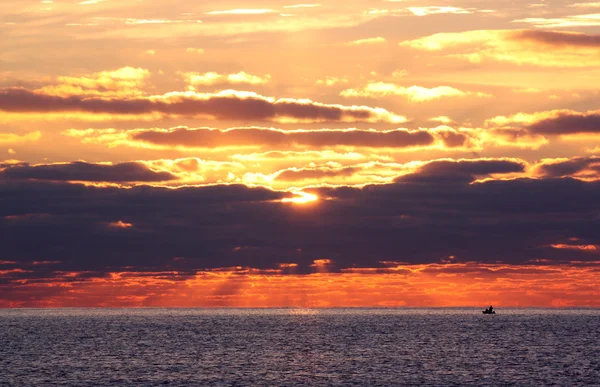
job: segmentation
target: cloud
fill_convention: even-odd
[[[133,132],[130,139],[157,145],[174,147],[178,146],[194,148],[241,147],[256,147],[285,150],[285,149],[310,147],[314,149],[344,147],[404,148],[433,145],[434,137],[426,131],[401,129],[385,131],[351,129],[331,130],[327,129],[319,130],[287,130],[259,128],[245,128],[222,130],[202,128],[196,129],[180,128],[165,130],[146,130]]]
[[[577,27],[587,27],[600,26],[600,14],[585,14],[583,15],[578,15],[561,17],[551,18],[527,18],[514,20],[515,23],[526,23],[534,25],[537,28],[554,28]]]
[[[125,43],[150,38],[156,41],[167,39],[171,42],[194,39],[200,36],[210,36],[219,38],[224,36],[233,37],[260,32],[271,32],[278,31],[293,32],[334,28],[353,27],[375,19],[374,15],[361,14],[362,8],[359,4],[349,4],[350,8],[341,9],[335,6],[282,8],[283,4],[264,4],[256,8],[228,8],[219,3],[197,9],[187,9],[188,12],[178,12],[178,7],[161,4],[155,4],[142,8],[135,4],[124,5],[117,1],[104,1],[98,6],[84,6],[71,2],[56,1],[45,13],[55,15],[54,19],[43,25],[32,19],[24,16],[31,13],[34,8],[15,0],[10,3],[2,3],[7,12],[5,18],[8,23],[13,23],[10,28],[18,31],[22,37],[28,34],[52,35],[61,38],[69,39],[74,31],[64,25],[77,26],[77,35],[80,40],[93,43],[98,40]],[[301,5],[290,2],[288,6]],[[289,18],[289,12],[294,14]]]
[[[474,129],[467,128],[461,129],[461,132],[470,136],[472,141],[479,145],[481,149],[492,146],[501,147],[514,147],[524,149],[538,149],[550,142],[544,135],[533,133],[524,128],[514,127],[500,127],[492,127],[481,129],[480,128]]]
[[[554,117],[541,120],[533,123],[528,126],[529,130],[535,133],[560,135],[561,134],[595,133],[600,133],[600,111],[596,111],[594,112],[583,113],[565,112],[559,113]]]
[[[297,185],[303,181],[322,182],[341,185],[364,185],[368,183],[417,182],[439,182],[443,181],[459,183],[472,182],[478,179],[509,176],[525,176],[527,165],[524,161],[516,159],[465,159],[459,160],[441,159],[424,162],[413,161],[405,164],[372,162],[342,166],[338,166],[332,163],[316,167],[304,168],[290,168],[276,172],[273,177],[278,181],[293,182]]]
[[[600,2],[586,2],[584,3],[575,3],[570,5],[570,7],[581,8],[600,8]]]
[[[167,172],[158,172],[148,169],[144,164],[132,162],[110,165],[112,164],[97,164],[82,162],[70,162],[72,163],[38,165],[20,164],[8,166],[0,174],[3,178],[15,180],[35,180],[68,181],[109,182],[117,183],[132,182],[161,182],[175,179],[175,176]]]
[[[204,14],[209,15],[257,15],[273,13],[277,13],[277,11],[272,9],[232,9],[228,10],[219,10],[207,12]]]
[[[124,67],[115,70],[103,71],[85,75],[79,77],[69,76],[58,76],[55,80],[56,84],[52,85],[48,85],[36,90],[37,93],[41,94],[66,97],[71,96],[114,96],[112,97],[143,95],[142,89],[146,84],[151,74],[148,70],[142,68]]]
[[[519,113],[509,116],[498,116],[485,121],[489,125],[513,126],[515,125],[523,127],[532,133],[546,135],[562,135],[585,134],[591,134],[600,133],[600,111],[577,112],[572,110],[563,109],[557,110],[529,113]]]
[[[114,118],[133,116],[140,116],[201,117],[209,119],[302,122],[385,122],[398,123],[407,121],[405,117],[392,113],[382,108],[374,108],[366,106],[349,106],[319,103],[306,99],[279,98],[265,97],[255,93],[228,90],[217,93],[175,92],[155,96],[127,98],[101,98],[77,96],[64,97],[44,94],[18,88],[0,89],[0,111],[16,113],[78,113],[91,116],[98,115],[110,115]]]
[[[298,4],[283,6],[283,8],[297,9],[300,8],[312,8],[319,7],[322,5],[318,3],[301,3],[303,4]]]
[[[383,130],[367,129],[310,129],[286,130],[263,127],[241,127],[222,130],[208,127],[199,128],[177,127],[166,129],[131,129],[127,130],[109,129],[72,129],[61,132],[63,135],[76,138],[87,144],[103,144],[109,147],[123,146],[158,150],[171,149],[182,151],[201,150],[215,152],[236,152],[235,156],[253,160],[257,152],[264,152],[268,149],[286,153],[299,161],[306,160],[302,155],[290,151],[302,151],[305,156],[310,150],[317,151],[313,156],[319,159],[327,147],[333,150],[348,152],[348,148],[359,149],[361,154],[347,154],[351,159],[355,156],[365,157],[364,151],[369,151],[368,160],[384,160],[383,155],[373,154],[370,148],[390,151],[394,149],[451,151],[462,150],[481,150],[491,147],[505,147],[527,149],[537,149],[549,142],[543,135],[529,133],[526,129],[498,127],[486,128],[455,128],[443,125],[432,128]]]
[[[107,223],[109,224],[106,225],[110,228],[121,229],[128,229],[133,227],[133,224],[124,222],[120,220],[119,221]]]
[[[347,45],[355,45],[353,46],[360,45],[366,45],[384,43],[386,42],[386,39],[382,37],[375,37],[373,38],[366,38],[352,41],[347,43]]]
[[[442,51],[446,57],[459,58],[467,60],[473,63],[481,63],[487,61],[507,62],[517,64],[525,64],[546,67],[592,67],[600,65],[600,46],[597,35],[570,32],[517,30],[478,30],[453,33],[440,33],[412,40],[402,41],[400,45],[422,50],[433,51]]]
[[[591,178],[600,179],[600,157],[590,156],[592,157],[577,157],[569,159],[552,159],[544,160],[535,166],[534,168],[537,174],[546,177],[563,177],[567,176],[574,177]]]
[[[520,264],[543,258],[549,262],[588,261],[594,257],[584,251],[548,247],[577,236],[580,245],[600,245],[598,230],[600,182],[578,180],[567,178],[503,179],[524,170],[525,162],[513,159],[483,159],[479,160],[441,160],[423,165],[392,183],[360,187],[314,188],[306,191],[320,198],[308,206],[283,202],[291,193],[234,185],[218,185],[172,189],[144,186],[128,188],[86,186],[75,184],[4,180],[0,185],[0,231],[3,236],[3,254],[19,264],[36,260],[61,261],[53,270],[105,273],[130,267],[139,272],[161,270],[171,266],[174,257],[183,257],[177,271],[185,272],[226,267],[249,267],[263,270],[276,268],[285,261],[298,264],[298,273],[308,272],[316,259],[329,259],[335,262],[334,270],[381,267],[380,261],[399,261],[415,264],[435,263],[453,256],[454,262],[470,262]],[[119,221],[134,227],[115,229],[106,225]],[[28,214],[48,214],[43,217],[24,218]],[[26,243],[33,232],[37,243]],[[16,216],[23,218],[19,223],[8,219]],[[474,180],[497,176],[490,180]]]
[[[200,20],[194,20],[172,19],[144,19],[128,18],[124,20],[126,25],[142,25],[165,24],[183,24],[190,23],[194,24],[203,22]]]
[[[324,79],[320,79],[315,82],[319,85],[333,86],[340,83],[348,83],[349,79],[346,77],[327,77]]]
[[[492,97],[488,94],[479,92],[467,92],[448,86],[440,86],[432,88],[427,88],[416,86],[404,87],[393,83],[377,82],[371,82],[361,89],[346,89],[339,94],[345,97],[369,97],[373,98],[391,96],[389,95],[405,96],[410,100],[416,102],[423,102],[448,97],[463,97],[467,96],[486,97]]]
[[[331,186],[360,187],[369,184],[383,184],[390,183],[401,174],[413,172],[418,168],[419,162],[414,162],[403,164],[388,162],[374,162],[356,163],[345,165],[330,161],[319,165],[312,163],[308,166],[302,167],[293,167],[280,170],[270,175],[264,176],[264,180],[268,181],[270,187],[313,187],[317,185],[324,184]]]
[[[11,144],[27,142],[31,142],[38,141],[42,135],[41,131],[36,131],[25,134],[1,133],[0,134],[0,144]]]
[[[432,122],[437,122],[443,124],[451,124],[454,122],[450,117],[446,116],[436,116],[438,117],[433,117],[428,120]]]
[[[269,271],[244,268],[203,271],[191,274],[170,270],[150,272],[122,271],[103,276],[97,273],[57,272],[53,278],[46,278],[43,272],[31,272],[39,268],[28,266],[27,270],[19,269],[5,270],[4,279],[9,285],[1,285],[0,307],[243,307],[295,307],[282,312],[295,319],[298,314],[312,314],[329,313],[316,308],[339,307],[424,307],[479,306],[491,303],[505,307],[541,306],[546,307],[598,306],[598,292],[595,286],[599,280],[596,265],[567,264],[547,266],[529,264],[515,265],[467,263],[408,265],[389,261],[385,267],[348,269],[340,273],[327,272],[335,265],[335,261],[328,259],[317,259],[312,274],[306,275],[294,273],[299,265],[292,263],[282,263],[278,269]]]
[[[349,177],[359,171],[359,169],[355,167],[329,168],[324,167],[326,168],[299,168],[301,169],[293,168],[278,172],[276,176],[276,180],[287,181],[315,180],[328,179],[339,177]]]
[[[228,84],[236,85],[240,84],[259,85],[268,83],[271,79],[271,75],[260,76],[254,75],[241,71],[241,72],[229,74],[221,74],[213,72],[201,73],[190,72],[186,73],[179,73],[186,81],[186,82],[192,86],[208,86]]]
[[[538,43],[542,43],[551,46],[566,47],[573,46],[600,48],[600,35],[590,35],[582,33],[572,32],[540,31],[541,30],[522,30],[513,35],[513,39],[524,41],[530,41]]]
[[[598,249],[597,246],[593,245],[582,245],[562,244],[555,244],[550,246],[556,249],[570,249],[579,250],[583,251],[594,252]]]
[[[426,182],[433,181],[437,183],[444,181],[461,183],[466,182],[471,182],[477,179],[496,175],[522,173],[526,171],[526,165],[523,161],[514,159],[480,159],[470,160],[443,160],[430,162],[421,167],[417,172],[400,177],[397,181]]]
[[[408,7],[407,9],[413,14],[417,16],[425,16],[435,14],[468,14],[473,13],[473,9],[466,9],[457,7],[445,6],[428,6],[426,7]]]

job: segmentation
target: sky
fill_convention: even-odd
[[[397,306],[600,307],[600,2],[499,0],[319,0],[313,3],[276,0],[3,0],[0,4],[0,307],[322,307]]]

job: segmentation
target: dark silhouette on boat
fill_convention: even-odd
[[[484,314],[496,314],[495,309],[494,311],[492,306],[489,306],[491,307],[487,308],[483,311],[481,312]]]

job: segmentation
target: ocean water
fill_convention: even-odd
[[[20,310],[0,310],[0,386],[60,386],[245,385],[416,385],[449,386],[460,385],[569,386],[600,385],[600,309],[500,309],[496,315],[484,315],[476,309],[124,309],[24,309]]]

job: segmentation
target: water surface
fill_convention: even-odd
[[[502,309],[495,315],[484,315],[476,309],[109,309],[0,309],[0,385],[16,386],[53,385],[73,386],[146,385],[431,385],[439,386],[470,385],[559,386],[600,385],[600,309]]]

